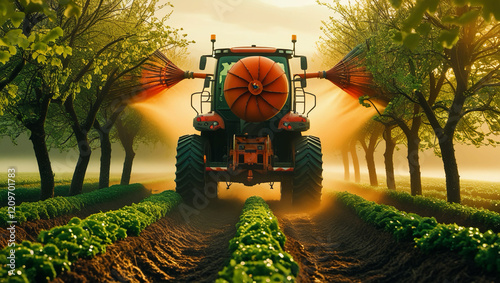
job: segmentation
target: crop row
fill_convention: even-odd
[[[422,251],[427,252],[443,249],[454,251],[462,255],[473,259],[477,265],[489,271],[495,271],[500,273],[500,235],[490,230],[482,234],[478,228],[467,228],[459,226],[455,224],[439,224],[434,217],[422,217],[416,214],[403,212],[391,206],[380,204],[366,200],[356,195],[347,192],[337,193],[337,200],[355,211],[361,219],[375,226],[391,233],[399,240],[413,240]]]
[[[419,196],[412,196],[408,193],[397,191],[387,191],[387,194],[392,198],[400,202],[409,204],[424,208],[428,210],[439,212],[449,216],[457,217],[470,220],[496,232],[500,232],[500,214],[496,212],[481,208],[480,209],[455,203],[450,203],[444,200],[429,197]]]
[[[465,194],[461,195],[461,202],[463,205],[467,205],[471,207],[481,207],[493,210],[500,213],[500,202],[496,199],[499,199],[498,193],[492,193],[486,194]],[[447,195],[446,191],[439,191],[433,190],[435,191],[426,191],[423,196],[426,197],[440,200],[446,203]]]
[[[148,226],[167,214],[181,201],[181,197],[173,191],[166,191],[150,196],[139,203],[123,207],[117,210],[97,213],[90,216],[83,220],[76,217],[70,220],[67,225],[55,227],[50,230],[41,232],[38,237],[39,243],[24,241],[19,245],[9,246],[0,251],[0,277],[13,282],[44,282],[54,279],[57,275],[65,270],[70,270],[71,263],[80,258],[91,258],[97,254],[106,252],[106,246],[131,235],[137,235]],[[9,272],[14,272],[15,276],[9,276]]]
[[[267,204],[262,198],[254,196],[247,199],[241,214],[239,221],[236,225],[237,231],[235,237],[230,240],[229,250],[232,254],[228,264],[219,273],[219,277],[215,282],[293,282],[298,273],[299,269],[298,265],[289,254],[284,251],[284,247],[286,238],[279,227],[277,219],[273,214]]]
[[[428,195],[424,196],[413,196],[406,192],[375,188],[369,186],[357,185],[356,188],[371,191],[375,190],[400,203],[409,204],[409,205],[423,209],[433,214],[440,214],[444,216],[448,216],[460,219],[469,223],[474,223],[473,226],[481,226],[487,230],[490,229],[496,232],[500,232],[500,213],[490,210],[482,208],[476,208],[471,206],[454,203],[450,203],[437,197],[433,197]],[[464,199],[463,203],[484,204],[491,206],[495,205],[500,201],[496,201],[481,199],[484,201],[480,202],[476,197],[476,200]]]
[[[116,185],[103,189],[91,191],[91,192],[69,197],[56,197],[41,201],[35,202],[24,202],[17,206],[0,208],[0,227],[6,227],[9,225],[7,221],[12,220],[16,220],[18,225],[28,221],[32,221],[40,219],[49,219],[78,211],[85,207],[96,204],[113,200],[125,195],[145,189],[141,184],[133,184],[131,185]],[[11,210],[15,208],[15,212]],[[15,219],[11,218],[15,215]]]
[[[462,189],[461,194],[462,200],[468,198],[472,199],[475,198],[480,198],[484,199],[495,200],[500,198],[500,192],[498,189],[499,182],[473,180],[461,179],[461,187]],[[443,199],[446,199],[446,193],[445,179],[441,178],[429,178],[423,177],[422,188],[425,196],[432,196]],[[398,184],[398,190],[409,192],[411,191],[409,179],[405,177],[401,177],[396,180]]]

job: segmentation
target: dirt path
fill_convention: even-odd
[[[412,242],[396,242],[391,235],[366,224],[355,215],[349,211],[332,202],[325,201],[322,209],[314,214],[300,214],[288,212],[275,205],[275,213],[280,220],[280,224],[287,237],[286,250],[290,252],[301,268],[297,282],[450,282],[494,282],[495,277],[485,275],[470,262],[451,252],[440,252],[430,255],[423,254],[413,247]]]
[[[188,223],[178,209],[143,231],[139,237],[130,237],[113,245],[108,247],[106,253],[89,260],[80,260],[76,262],[71,271],[58,277],[54,282],[197,282],[213,282],[229,257],[228,248],[229,240],[234,236],[236,224],[243,204],[237,201],[221,200],[210,202],[209,206],[190,218]]]

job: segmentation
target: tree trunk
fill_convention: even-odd
[[[456,126],[460,120],[460,115],[465,99],[462,90],[466,88],[459,84],[455,93],[455,98],[449,112],[448,120],[444,128],[441,127],[431,108],[420,92],[415,92],[419,101],[419,103],[422,107],[439,141],[445,173],[447,193],[447,198],[448,202],[460,203],[461,199],[460,194],[460,179],[454,150],[453,137]]]
[[[123,185],[128,185],[130,182],[131,175],[133,162],[134,156],[135,158],[135,153],[132,147],[128,148],[130,149],[125,149],[126,153],[125,159],[123,167],[122,175],[120,184]]]
[[[458,167],[456,160],[454,146],[453,141],[450,137],[450,139],[444,139],[442,142],[440,139],[440,145],[445,174],[446,178],[447,194],[447,198],[448,202],[461,203],[460,186],[460,178],[459,174]]]
[[[54,197],[54,176],[45,140],[45,131],[43,125],[34,125],[29,127],[31,132],[30,139],[32,143],[36,158],[38,166],[41,183],[41,192],[40,199],[43,200]]]
[[[99,188],[105,188],[109,187],[110,172],[111,160],[111,155],[112,151],[110,137],[109,132],[106,128],[102,128],[97,119],[94,124],[94,128],[98,131],[100,139],[101,151],[100,167],[99,182]]]
[[[366,163],[367,161],[367,166],[369,174],[370,184],[372,186],[378,186],[378,181],[377,177],[375,164],[374,157],[374,149],[370,148],[368,148],[365,153]]]
[[[43,200],[54,197],[54,176],[46,143],[45,139],[46,135],[45,128],[44,128],[49,106],[51,102],[51,97],[48,95],[44,95],[44,91],[39,88],[34,88],[35,92],[38,98],[42,98],[38,102],[38,106],[40,110],[38,119],[34,121],[27,120],[23,120],[21,115],[18,119],[25,125],[27,129],[31,131],[30,139],[32,142],[39,170],[41,185],[41,190],[40,199]]]
[[[384,154],[384,158],[386,174],[386,181],[388,189],[395,190],[396,190],[395,178],[394,173],[394,159],[393,161],[394,150],[396,145],[392,138],[392,126],[385,126],[384,132],[384,136],[383,136],[386,143],[386,146]]]
[[[383,132],[383,127],[380,125],[372,129],[372,132],[370,132],[369,141],[368,145],[366,144],[365,137],[360,137],[359,140],[365,152],[365,156],[368,170],[369,174],[370,184],[372,186],[378,186],[378,179],[376,174],[376,170],[374,158],[374,154],[377,144],[379,137]]]
[[[419,148],[420,142],[419,131],[422,121],[420,114],[422,108],[416,104],[414,106],[412,123],[411,127],[407,133],[408,153],[407,157],[408,159],[410,178],[410,183],[411,195],[422,195],[421,175],[419,159]]]
[[[88,113],[86,122],[84,125],[80,125],[76,112],[74,108],[73,99],[69,98],[64,102],[65,111],[69,114],[72,124],[73,132],[77,141],[78,148],[79,152],[79,156],[74,172],[69,193],[71,196],[81,194],[83,190],[83,185],[91,154],[92,151],[88,139],[88,132],[92,127],[95,120],[95,112],[97,108],[94,104],[93,110]]]
[[[416,195],[422,195],[421,178],[421,174],[419,160],[419,147],[420,139],[418,135],[413,135],[407,136],[408,146],[408,153],[407,157],[409,166],[410,180],[411,191],[411,195],[415,196]]]
[[[341,150],[342,157],[344,169],[344,179],[345,181],[349,181],[350,177],[350,174],[349,169],[350,171],[349,164],[348,149],[347,147],[343,147]]]
[[[133,160],[135,156],[135,153],[133,149],[134,139],[137,134],[139,130],[140,126],[139,126],[134,129],[130,129],[124,126],[122,121],[118,118],[115,123],[118,132],[118,136],[126,154],[123,168],[121,180],[120,184],[125,185],[129,184],[131,176]]]
[[[99,184],[99,188],[104,188],[109,187],[110,174],[111,158],[111,144],[109,136],[109,133],[105,133],[103,138],[101,140],[101,160],[100,169]]]
[[[350,144],[350,150],[351,156],[353,163],[354,176],[355,180],[356,183],[360,183],[360,171],[359,160],[357,155],[356,146],[356,141],[357,140],[353,139]]]
[[[82,193],[83,189],[83,185],[91,154],[91,149],[88,141],[87,134],[83,132],[75,133],[78,143],[79,153],[79,157],[73,176],[70,189],[70,195],[77,195]]]

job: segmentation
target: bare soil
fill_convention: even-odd
[[[274,205],[274,210],[280,221],[280,225],[287,237],[286,249],[301,266],[297,282],[495,282],[496,278],[493,274],[486,274],[474,265],[471,260],[467,260],[455,253],[447,251],[441,251],[431,254],[425,254],[414,248],[411,242],[398,242],[389,234],[365,223],[351,211],[332,200],[324,200],[323,207],[315,213],[291,213],[278,205]]]

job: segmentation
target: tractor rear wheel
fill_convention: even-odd
[[[204,191],[205,183],[205,163],[204,159],[205,151],[205,143],[202,137],[198,135],[184,135],[179,138],[177,147],[175,180],[176,184],[176,192],[181,195],[185,202],[191,203],[196,195],[203,196],[205,195]]]
[[[296,139],[294,143],[294,162],[295,164],[294,169],[293,184],[292,201],[293,205],[317,205],[320,203],[322,187],[322,162],[321,142],[318,137],[312,136],[303,136]]]

